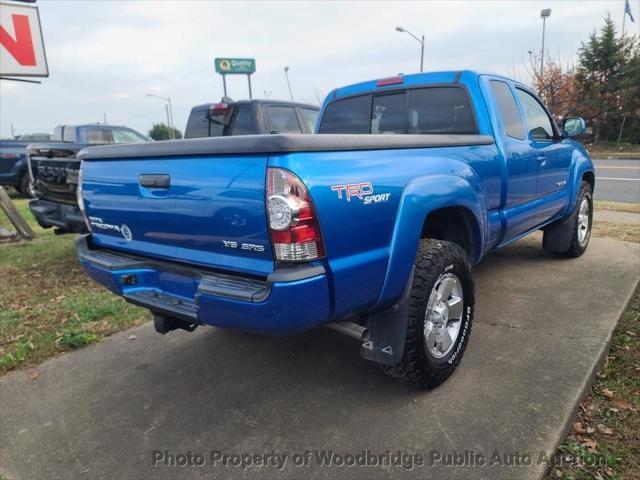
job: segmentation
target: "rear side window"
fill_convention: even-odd
[[[61,128],[62,136],[62,141],[65,142],[75,142],[77,141],[76,136],[76,128],[71,126],[66,126]]]
[[[91,128],[86,130],[87,144],[100,144],[113,143],[113,138],[110,131],[107,129],[103,129]]]
[[[371,121],[371,128],[370,130],[372,134],[403,134],[406,130],[405,122],[406,118],[406,98],[404,92],[400,93],[378,96],[373,97]]]
[[[495,80],[490,81],[493,94],[498,105],[503,125],[504,131],[508,136],[519,139],[524,140],[525,136],[523,123],[513,95],[507,83]]]
[[[267,108],[267,114],[270,127],[270,133],[302,133],[294,107],[286,107],[272,106]]]
[[[408,134],[472,134],[476,132],[474,117],[468,98],[464,90],[460,88],[438,87],[409,90],[408,113]]]
[[[370,130],[370,97],[367,95],[363,95],[333,102],[327,106],[322,117],[319,133],[332,134],[330,133],[343,134],[368,134]]]
[[[252,109],[250,105],[237,105],[235,116],[229,135],[249,135],[258,133]]]
[[[554,132],[550,118],[543,107],[535,97],[526,91],[517,88],[516,91],[524,111],[529,130],[529,135],[532,139],[539,140],[550,140],[554,138]]]
[[[208,109],[203,109],[199,110],[192,110],[188,120],[185,132],[185,138],[198,138],[222,136],[224,128],[223,125],[210,121],[208,115]]]
[[[317,110],[306,108],[301,108],[304,118],[308,125],[310,131],[315,133],[315,130],[319,114],[319,111]]]

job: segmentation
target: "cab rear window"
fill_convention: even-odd
[[[390,93],[358,96],[332,102],[326,108],[322,118],[319,133],[382,134],[476,134],[475,117],[466,90],[458,87],[425,87]]]

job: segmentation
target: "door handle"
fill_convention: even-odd
[[[140,174],[139,177],[139,183],[141,187],[151,188],[168,189],[170,185],[170,176],[165,174]]]
[[[539,162],[540,166],[544,166],[546,162],[546,156],[542,155],[537,157],[537,161]]]

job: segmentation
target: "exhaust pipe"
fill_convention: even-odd
[[[347,320],[345,321],[335,322],[327,324],[327,327],[332,329],[363,342],[368,341],[370,336],[368,329],[352,321]]]

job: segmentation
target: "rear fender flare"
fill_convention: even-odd
[[[374,309],[385,308],[401,297],[412,271],[424,223],[429,213],[442,208],[453,207],[462,207],[471,212],[475,220],[474,237],[475,248],[470,260],[472,264],[478,262],[484,251],[484,240],[487,231],[485,199],[483,191],[473,175],[466,177],[445,174],[417,178],[410,182],[403,191],[391,240],[388,267],[381,291]]]
[[[566,212],[565,213],[565,218],[572,213],[576,206],[578,194],[580,191],[582,179],[585,173],[589,172],[595,176],[595,171],[594,166],[587,152],[581,147],[574,150],[572,157],[571,167],[569,175],[568,182],[570,189],[570,201]]]

